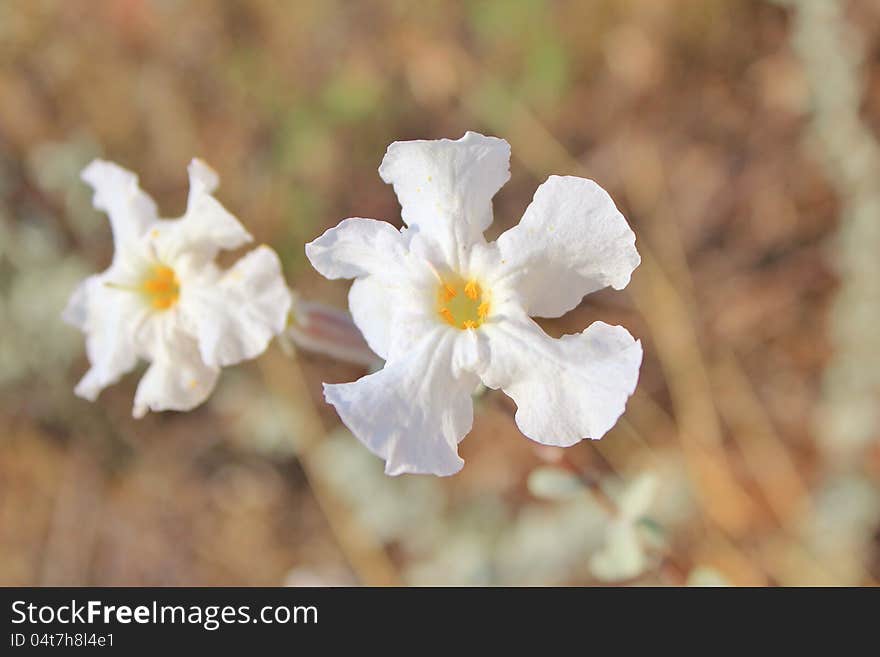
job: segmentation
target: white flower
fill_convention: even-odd
[[[83,170],[82,177],[95,191],[93,205],[109,214],[115,249],[112,264],[106,271],[88,278],[75,290],[62,317],[85,333],[90,369],[76,387],[76,394],[93,402],[103,388],[116,382],[142,358],[151,362],[136,391],[133,415],[140,418],[149,410],[190,410],[205,400],[214,387],[221,367],[258,356],[284,327],[291,302],[276,253],[265,245],[253,250],[228,270],[220,270],[213,261],[220,249],[235,249],[253,239],[238,221],[211,195],[218,185],[218,175],[199,159],[189,165],[190,190],[185,214],[177,220],[160,220],[153,200],[139,188],[136,175],[112,163],[96,160]]]
[[[636,384],[642,356],[641,346],[624,328],[597,322],[581,333],[552,340],[529,316],[558,317],[578,305],[584,295],[608,286],[623,289],[640,260],[634,245],[635,236],[602,187],[587,179],[553,176],[540,186],[519,225],[505,232],[495,243],[487,243],[482,234],[492,221],[492,197],[509,178],[509,145],[503,140],[469,132],[458,140],[395,142],[388,149],[378,173],[394,188],[402,206],[403,231],[381,221],[351,217],[305,247],[314,268],[328,278],[355,278],[348,298],[353,318],[373,350],[387,360],[384,368],[353,383],[325,386],[325,396],[352,432],[386,463],[386,473],[394,475],[406,472],[451,475],[464,466],[456,447],[473,426],[472,392],[480,381],[490,388],[504,390],[517,404],[516,422],[525,435],[546,445],[569,446],[584,438],[599,439],[615,424]]]

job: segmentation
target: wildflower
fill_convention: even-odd
[[[139,357],[151,362],[136,391],[133,415],[141,418],[149,410],[190,410],[205,400],[215,386],[221,367],[255,357],[264,351],[272,337],[283,330],[291,302],[276,253],[266,246],[257,247],[224,272],[213,262],[220,249],[235,249],[252,240],[245,228],[211,195],[219,183],[216,173],[198,159],[189,164],[190,190],[185,214],[177,220],[159,219],[154,201],[139,188],[136,175],[112,163],[96,160],[83,170],[82,179],[94,189],[94,206],[108,214],[114,239],[113,263],[102,273],[90,276],[76,288],[62,317],[85,333],[90,368],[75,388],[76,394],[94,402],[101,390],[135,367]]]
[[[487,243],[482,234],[492,221],[492,197],[509,178],[509,145],[503,140],[468,132],[459,140],[395,142],[388,149],[378,173],[393,186],[402,206],[403,231],[379,220],[348,218],[305,247],[311,263],[326,278],[355,278],[348,297],[352,316],[372,349],[387,361],[384,368],[355,382],[325,386],[325,396],[352,432],[386,463],[386,474],[414,473],[453,474],[464,466],[456,447],[473,426],[472,392],[479,383],[506,392],[517,403],[516,423],[526,436],[546,445],[569,446],[584,438],[600,439],[615,423],[636,385],[642,354],[641,346],[624,328],[597,322],[579,334],[550,339],[530,317],[558,317],[578,305],[584,295],[607,286],[623,289],[640,260],[634,245],[634,235],[606,192],[595,183],[581,178],[552,176],[540,186],[519,225],[505,232],[495,243]]]

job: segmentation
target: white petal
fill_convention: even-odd
[[[569,446],[585,438],[599,439],[614,425],[624,410],[626,401],[635,389],[642,356],[641,346],[624,328],[596,322],[580,334],[566,335],[559,339],[550,338],[531,320],[524,316],[509,315],[495,322],[484,324],[482,328],[488,336],[491,353],[489,365],[480,376],[489,388],[501,388],[517,403],[516,424],[526,436],[545,445]]]
[[[485,369],[490,359],[490,344],[485,333],[477,330],[469,330],[461,331],[455,330],[455,340],[452,357],[452,370],[454,375],[459,376],[465,373],[477,374]]]
[[[449,265],[458,265],[465,249],[481,238],[481,233],[492,223],[492,198],[509,178],[510,147],[507,141],[468,131],[460,140],[443,139],[394,142],[388,148],[379,170],[380,175],[386,183],[392,184],[402,207],[403,222],[423,235],[429,235],[444,248]]]
[[[149,411],[157,412],[168,410],[185,411],[190,410],[205,401],[215,387],[219,374],[219,368],[206,366],[202,361],[195,340],[177,333],[164,347],[161,352],[155,354],[155,358],[140,381],[135,396],[133,414],[134,418],[141,418]]]
[[[349,308],[356,327],[374,353],[386,361],[406,357],[410,352],[424,337],[440,328],[450,330],[448,326],[440,322],[434,304],[435,292],[427,291],[410,280],[398,285],[374,275],[354,280],[349,295]],[[475,338],[473,331],[468,332],[455,330],[453,334],[455,338],[451,351],[451,364],[453,376],[457,377],[463,373],[475,374],[488,359],[488,347],[485,338]],[[375,358],[369,364],[376,365]]]
[[[200,160],[193,160],[189,166],[190,188],[186,213],[179,219],[162,221],[154,227],[153,238],[157,255],[162,262],[173,263],[182,253],[200,263],[213,260],[220,250],[232,250],[252,241],[252,237],[237,219],[211,195],[219,183],[218,175]]]
[[[431,293],[428,288],[437,285],[436,275],[427,262],[409,251],[411,233],[399,231],[386,222],[360,218],[351,218],[343,221],[306,246],[306,254],[317,271],[329,279],[357,278],[349,292],[349,304],[353,319],[372,349],[383,358],[388,359],[389,342],[388,331],[393,321],[401,325],[404,320],[398,317],[431,300]]]
[[[387,363],[384,368],[353,383],[324,385],[325,399],[335,407],[342,420],[355,436],[374,453],[386,461],[385,472],[390,475],[406,473],[426,473],[444,476],[453,474],[461,469],[464,461],[458,456],[457,445],[471,428],[473,420],[472,392],[477,382],[474,375],[452,376],[451,361],[455,335],[453,331],[438,328],[426,335],[405,356]]]
[[[390,306],[394,301],[394,290],[390,288],[388,283],[378,277],[368,276],[354,281],[350,289],[348,298],[350,311],[354,322],[371,349],[383,359],[387,358],[391,320]]]
[[[372,274],[388,274],[397,270],[399,261],[406,257],[406,238],[402,233],[387,222],[361,218],[350,218],[344,220],[304,247],[306,254],[315,269],[325,277],[331,279],[363,277]]]
[[[190,185],[190,189],[188,201],[188,209],[192,206],[193,201],[203,194],[213,194],[219,186],[219,176],[212,168],[200,159],[194,158],[188,166],[188,172]]]
[[[81,173],[81,179],[94,189],[93,203],[94,207],[107,213],[110,221],[114,239],[117,249],[125,243],[142,236],[158,218],[156,206],[152,199],[140,189],[137,175],[111,162],[100,160],[93,160]]]
[[[77,385],[74,393],[93,402],[104,388],[116,382],[136,365],[138,357],[136,342],[136,333],[144,319],[146,311],[136,296],[128,292],[110,288],[105,283],[106,274],[92,275],[81,283],[74,292],[63,314],[64,321],[81,329],[86,335],[86,350],[91,367]]]
[[[281,264],[275,252],[267,246],[261,246],[244,256],[218,279],[207,284],[190,284],[185,280],[181,280],[180,314],[183,324],[191,334],[197,337],[201,357],[205,364],[212,367],[228,366],[255,357],[264,351],[273,337],[284,330],[291,304],[290,294],[281,272]]]
[[[501,235],[497,241],[501,261],[511,286],[517,288],[529,316],[558,317],[577,306],[585,295],[608,286],[621,290],[627,285],[633,271],[640,262],[634,234],[606,191],[594,182],[583,178],[551,176],[537,191],[519,224]]]

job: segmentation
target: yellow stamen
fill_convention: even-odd
[[[159,310],[166,310],[171,307],[179,300],[180,288],[179,282],[173,269],[162,264],[153,266],[151,272],[144,280],[141,285],[141,291],[147,298],[154,309]]]
[[[461,330],[478,329],[490,314],[490,301],[488,296],[477,281],[473,279],[467,281],[460,277],[453,275],[441,281],[439,286],[437,312],[447,324]]]

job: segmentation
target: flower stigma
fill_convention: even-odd
[[[166,310],[173,306],[179,299],[180,291],[179,281],[173,269],[165,265],[155,264],[141,285],[141,291],[147,298],[152,308],[156,310]]]
[[[438,291],[438,314],[449,325],[462,330],[479,328],[488,316],[490,308],[488,297],[478,282],[472,279],[466,281],[458,277],[441,281]]]

